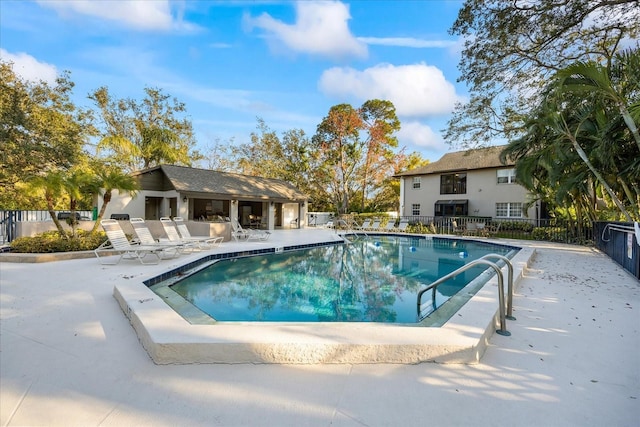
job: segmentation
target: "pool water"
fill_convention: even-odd
[[[420,289],[469,262],[490,253],[513,256],[514,248],[482,242],[440,238],[427,239],[419,237],[395,236],[372,236],[368,238],[355,238],[351,243],[324,246],[308,249],[218,261],[211,265],[171,285],[170,289],[217,321],[306,322],[360,322],[415,323],[419,322],[416,306],[417,293]],[[486,269],[486,265],[472,268],[439,286],[436,298],[436,307],[440,307]]]

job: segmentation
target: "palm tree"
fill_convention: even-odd
[[[613,103],[618,110],[640,150],[640,133],[631,113],[628,108],[629,102],[627,98],[628,93],[638,93],[638,76],[640,72],[640,50],[637,48],[617,54],[610,65],[606,67],[595,62],[578,62],[559,71],[556,76],[559,86],[563,91],[577,93],[596,94]]]
[[[583,120],[570,120],[562,113],[552,114],[549,116],[550,120],[549,125],[557,132],[557,137],[561,140],[569,141],[577,154],[591,172],[598,182],[605,190],[613,202],[628,221],[632,221],[631,217],[624,205],[616,193],[600,171],[594,166],[591,160],[580,144],[578,136],[583,127]]]
[[[88,171],[80,167],[76,167],[63,174],[62,184],[62,188],[69,198],[69,202],[70,216],[68,222],[72,229],[72,236],[73,238],[77,237],[77,227],[78,221],[76,215],[78,201],[82,198],[83,195],[90,191],[91,176]]]
[[[591,120],[593,125],[600,127],[602,131],[599,137],[602,141],[603,149],[599,150],[598,157],[612,160],[612,180],[616,180],[628,202],[629,208],[636,217],[640,215],[640,143],[640,134],[636,123],[640,118],[640,51],[637,47],[617,54],[606,67],[594,62],[579,62],[557,73],[558,87],[567,94],[583,95],[592,109]],[[598,114],[599,110],[617,111],[618,114]],[[629,135],[635,142],[635,147]]]
[[[558,72],[546,89],[542,101],[528,119],[528,132],[521,138],[510,143],[504,154],[516,160],[517,178],[530,188],[553,188],[555,201],[573,206],[577,210],[587,206],[586,213],[593,217],[595,213],[595,192],[600,187],[628,222],[640,214],[638,207],[640,196],[638,185],[640,151],[634,119],[625,105],[637,105],[640,86],[636,72],[638,62],[637,50],[622,58],[627,62],[621,65],[615,60],[608,69],[594,63],[577,63]],[[536,184],[534,177],[542,182]]]
[[[69,239],[56,215],[55,209],[55,205],[58,199],[62,196],[63,190],[63,185],[64,177],[62,171],[52,171],[43,175],[39,175],[32,178],[26,182],[27,188],[31,191],[44,197],[49,214],[55,225],[58,232],[63,239]]]
[[[95,223],[92,229],[91,233],[97,232],[107,207],[112,198],[113,190],[129,192],[131,194],[135,194],[138,189],[138,185],[133,177],[112,166],[104,166],[98,169],[93,178],[91,185],[94,192],[98,194],[103,191],[102,195],[103,203],[99,212]]]

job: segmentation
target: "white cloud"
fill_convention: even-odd
[[[392,46],[416,48],[450,48],[456,45],[459,42],[448,40],[429,40],[403,37],[391,38],[363,37],[358,37],[358,40],[369,45],[377,45]]]
[[[391,101],[396,106],[396,111],[399,116],[421,117],[451,113],[456,102],[463,99],[456,94],[454,85],[447,81],[441,70],[436,67],[420,63],[420,64],[396,66],[389,64],[380,64],[362,71],[347,67],[334,67],[323,72],[319,82],[319,88],[323,93],[340,98],[349,97],[354,97],[362,101],[370,99],[382,99]]]
[[[351,33],[348,27],[348,20],[351,19],[348,6],[338,1],[301,1],[296,3],[296,20],[295,24],[290,25],[276,19],[265,13],[255,18],[245,16],[245,22],[250,28],[255,27],[263,29],[267,34],[271,47],[276,49],[282,46],[295,52],[305,53],[332,58],[367,57],[367,48],[365,44],[357,40]]]
[[[4,49],[0,49],[0,57],[4,62],[9,61],[13,63],[13,72],[25,80],[36,82],[41,80],[53,85],[54,84],[58,73],[55,66],[44,62],[41,62],[32,56],[22,52],[15,54],[10,53]]]
[[[232,48],[233,46],[233,45],[229,43],[219,42],[214,42],[209,44],[209,47],[216,49],[225,49]]]
[[[437,151],[445,150],[448,148],[441,135],[435,132],[427,125],[414,121],[407,122],[402,122],[401,129],[397,134],[398,139],[402,144],[418,146],[418,147],[430,150]]]
[[[38,2],[41,6],[53,9],[63,16],[71,16],[75,14],[90,16],[106,20],[118,22],[127,27],[139,30],[169,30],[173,29],[190,30],[197,28],[193,25],[182,21],[181,17],[173,17],[169,0],[141,1],[130,0],[112,1],[78,0],[39,0]]]

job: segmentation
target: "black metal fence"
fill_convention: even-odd
[[[0,245],[11,242],[16,236],[17,211],[0,211]]]
[[[520,219],[511,219],[463,216],[459,217],[425,216],[404,216],[395,221],[405,220],[409,222],[409,230],[414,232],[440,234],[480,235],[487,237],[520,239],[525,240],[536,240],[575,244],[593,244],[594,240],[593,224],[587,221],[583,222],[553,219],[546,220]]]
[[[635,277],[640,280],[640,248],[638,241],[639,236],[635,233],[634,223],[612,222],[594,222],[594,234],[596,247],[605,253]]]

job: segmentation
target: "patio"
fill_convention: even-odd
[[[494,334],[479,365],[420,364],[416,365],[383,364],[299,365],[157,365],[152,362],[114,298],[114,284],[147,278],[184,262],[187,256],[152,266],[123,261],[119,266],[101,266],[95,258],[36,264],[0,263],[1,296],[0,375],[0,422],[4,425],[203,425],[325,426],[494,425],[506,422],[518,426],[560,425],[565,426],[632,426],[640,419],[640,366],[637,355],[640,348],[640,283],[607,257],[593,248],[546,243],[507,241],[512,244],[533,246],[537,254],[516,291],[513,308],[517,321],[509,322],[510,338]],[[286,242],[316,241],[336,237],[332,230],[277,230],[265,245],[281,246]],[[222,245],[230,250],[247,242],[229,242]]]

